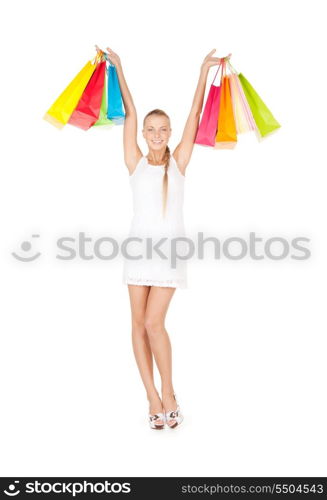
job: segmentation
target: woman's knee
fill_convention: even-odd
[[[136,318],[132,318],[132,333],[135,335],[143,336],[147,334],[146,333],[145,322],[144,317],[138,317]]]
[[[164,326],[163,321],[159,318],[151,316],[145,316],[145,320],[144,322],[145,328],[147,332],[149,335],[154,334],[160,333],[164,328]]]

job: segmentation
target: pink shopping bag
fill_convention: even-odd
[[[195,140],[196,144],[207,146],[214,146],[217,129],[219,110],[221,91],[221,86],[213,85],[221,65],[221,63],[218,68],[212,83],[210,87],[207,99],[200,123],[198,128],[197,133]]]
[[[245,95],[240,81],[237,72],[233,67],[229,61],[227,63],[231,72],[232,73],[228,76],[230,83],[230,87],[234,114],[237,131],[238,134],[254,130],[256,130],[256,124],[250,108]]]

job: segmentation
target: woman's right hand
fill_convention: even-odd
[[[108,46],[106,49],[108,53],[109,62],[115,66],[117,66],[121,65],[121,61],[119,56],[118,55],[118,54],[113,51]]]
[[[209,69],[211,66],[220,64],[221,62],[221,58],[215,57],[212,56],[212,55],[216,50],[217,49],[213,49],[210,53],[208,53],[206,57],[204,59],[201,65],[201,69]]]

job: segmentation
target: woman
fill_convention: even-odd
[[[125,115],[123,139],[124,143],[124,159],[130,175],[130,183],[133,191],[134,215],[129,235],[133,241],[145,243],[145,239],[154,237],[165,238],[166,248],[170,258],[173,252],[170,244],[174,238],[185,237],[182,207],[186,168],[191,158],[203,102],[209,67],[220,63],[220,58],[212,57],[215,48],[207,55],[201,65],[200,74],[191,109],[180,142],[171,155],[168,143],[171,133],[170,118],[164,111],[157,109],[150,111],[145,117],[143,123],[143,135],[149,149],[145,157],[137,143],[137,113],[123,73],[121,61],[117,53],[107,48],[109,59],[116,69],[125,110]],[[171,259],[156,256],[150,259],[143,252],[140,259],[125,259],[123,280],[128,286],[132,318],[132,344],[138,368],[145,388],[149,406],[149,424],[152,429],[162,429],[167,425],[171,428],[177,427],[183,419],[174,391],[172,379],[172,354],[170,341],[165,326],[165,319],[170,302],[177,287],[183,288],[187,287],[186,276],[186,261],[178,259],[176,265],[172,266]],[[153,374],[153,356],[161,377],[161,398],[155,386]],[[128,245],[128,255],[136,256],[131,250],[132,245]],[[139,256],[140,244],[134,245]]]

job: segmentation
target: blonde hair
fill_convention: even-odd
[[[168,169],[170,162],[170,156],[171,156],[169,147],[166,144],[166,150],[164,156],[164,162],[165,172],[163,180],[163,215],[165,215],[167,203],[168,191]],[[170,120],[169,116],[162,110],[157,108],[147,113],[147,114],[144,118],[143,123],[143,127],[145,127],[145,122],[148,117],[152,115],[154,115],[165,116],[170,122]]]

